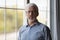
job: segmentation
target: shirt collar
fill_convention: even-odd
[[[39,24],[39,23],[37,19],[35,23],[34,24],[34,25],[31,26],[37,25]],[[29,24],[27,22],[26,27],[29,27]]]

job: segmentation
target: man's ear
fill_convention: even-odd
[[[39,15],[38,11],[37,13],[37,17]]]

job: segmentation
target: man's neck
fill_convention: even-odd
[[[35,24],[36,22],[36,20],[33,21],[29,20],[28,22],[29,26],[31,26]]]

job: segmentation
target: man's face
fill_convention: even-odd
[[[27,18],[31,20],[35,19],[37,17],[37,13],[36,8],[32,7],[28,7],[30,8],[27,8],[26,13]]]

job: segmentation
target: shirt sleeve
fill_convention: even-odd
[[[50,30],[48,27],[44,27],[44,39],[47,40],[52,40]]]
[[[18,32],[18,40],[21,40],[21,34],[22,33]]]
[[[22,26],[18,31],[18,40],[21,40],[21,30]]]

